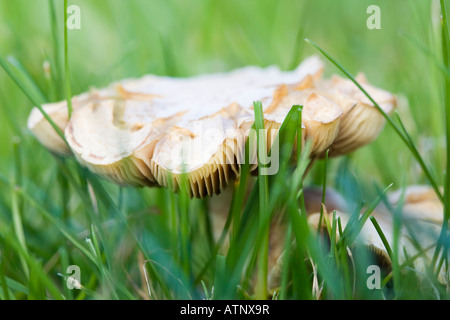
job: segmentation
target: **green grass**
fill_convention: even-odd
[[[67,23],[64,23],[64,64],[65,68],[64,69],[65,78],[66,99],[67,101],[69,120],[73,111],[72,102],[71,86],[70,81],[69,54],[68,31],[68,27]],[[63,13],[64,18],[63,21],[68,21],[68,1],[64,0]],[[56,43],[55,46],[56,48]]]
[[[259,299],[275,297],[279,299],[315,299],[312,288],[315,279],[321,289],[320,299],[449,299],[444,286],[437,282],[435,266],[447,265],[450,180],[444,173],[450,171],[449,66],[449,44],[446,10],[440,23],[440,6],[432,6],[430,1],[378,1],[382,15],[382,30],[368,30],[366,9],[373,2],[348,0],[224,1],[203,0],[194,2],[133,0],[128,1],[78,0],[82,15],[81,30],[66,30],[63,13],[71,1],[39,0],[0,0],[0,88],[0,299]],[[184,76],[223,71],[248,65],[277,65],[286,70],[296,67],[301,60],[312,54],[322,54],[327,63],[326,76],[336,73],[352,78],[359,71],[364,71],[371,83],[395,93],[401,98],[398,113],[386,118],[388,124],[375,142],[347,156],[318,160],[304,179],[309,162],[309,143],[302,147],[300,138],[297,142],[297,164],[289,160],[301,119],[302,106],[293,106],[279,133],[281,161],[277,176],[258,176],[247,200],[244,195],[252,180],[249,165],[243,165],[241,179],[234,185],[232,201],[222,235],[218,241],[214,241],[208,202],[215,199],[189,199],[182,185],[179,193],[153,188],[121,188],[95,176],[71,159],[58,158],[46,151],[26,129],[26,119],[32,107],[48,102],[65,100],[92,87],[102,87],[115,80],[147,74]],[[401,265],[397,260],[403,249],[398,245],[398,230],[402,226],[401,207],[391,208],[394,218],[394,242],[391,247],[371,212],[385,197],[386,188],[398,189],[410,184],[430,184],[444,204],[445,220],[434,260],[427,268],[426,281],[411,268],[413,257]],[[330,240],[310,230],[305,216],[303,187],[314,185],[325,190],[332,187],[344,195],[352,220],[344,229],[336,215],[328,222],[320,220],[328,230]],[[357,236],[364,223],[374,224],[393,262],[393,267],[383,275],[382,290],[368,290],[366,267],[374,262],[372,253],[359,243]],[[267,281],[270,223],[276,219],[286,222],[286,232],[279,235],[286,248],[278,287],[270,289]],[[66,287],[67,269],[70,265],[80,266],[82,290],[70,290]],[[261,104],[255,102],[255,129],[263,128]],[[357,215],[362,207],[364,215]]]

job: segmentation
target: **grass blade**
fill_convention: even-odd
[[[373,104],[376,107],[396,133],[405,144],[411,152],[414,157],[418,162],[420,166],[424,172],[428,180],[431,184],[436,194],[443,203],[444,201],[444,197],[441,192],[438,185],[424,161],[418,152],[416,152],[417,149],[411,142],[408,138],[389,116],[379,105],[367,92],[356,80],[346,69],[327,53],[311,40],[305,38],[305,41],[314,47],[331,62],[353,82],[361,91]]]
[[[16,74],[7,61],[0,57],[0,65],[10,77],[35,106],[37,107],[44,117],[50,124],[55,131],[61,138],[67,144],[64,134],[62,131],[45,111],[39,102],[39,99],[34,96],[32,92],[30,92],[26,85],[21,81],[20,77]]]
[[[53,80],[53,84],[56,88],[57,93],[61,91],[60,89],[61,83],[63,78],[61,70],[61,48],[60,39],[58,35],[57,15],[55,5],[55,0],[48,0],[49,4],[49,11],[51,27],[53,44],[53,52],[54,68],[51,69],[51,72]],[[58,99],[62,98],[58,94],[53,98]]]
[[[66,95],[68,110],[69,120],[70,118],[73,110],[72,103],[72,97],[70,80],[69,57],[68,34],[68,28],[67,23],[68,19],[67,16],[68,0],[64,0],[64,46],[65,68],[65,83]]]
[[[326,195],[326,182],[327,170],[328,162],[329,150],[326,151],[325,160],[323,176],[322,193],[322,203],[320,211],[320,215],[319,219],[318,230],[321,230],[323,216],[324,210],[325,201]]]
[[[391,259],[393,258],[393,253],[388,241],[387,240],[382,230],[375,217],[371,215],[370,219],[384,245],[386,250],[388,254]]]
[[[444,240],[448,237],[448,224],[450,216],[450,77],[445,76],[444,84],[445,92],[445,125],[446,147],[446,169],[444,179],[444,212],[443,223],[436,248],[433,257],[432,263],[435,265]],[[442,20],[442,52],[445,69],[448,71],[450,66],[450,41],[445,1],[441,0],[440,1]],[[448,247],[445,240],[444,251],[442,256],[446,261]],[[439,272],[438,268],[437,272]]]
[[[269,224],[265,224],[266,217],[271,214],[267,211],[268,205],[269,192],[268,187],[268,176],[262,173],[267,162],[265,162],[267,153],[266,146],[267,146],[265,138],[266,134],[264,126],[264,119],[262,106],[262,102],[256,102],[253,104],[255,113],[255,126],[257,137],[258,170],[259,172],[258,182],[259,194],[259,227],[263,232],[258,255],[258,269],[256,291],[255,295],[257,299],[267,299],[268,256],[269,238]]]

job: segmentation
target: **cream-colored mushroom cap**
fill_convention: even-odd
[[[334,151],[343,144],[343,149],[335,154],[356,148],[343,127],[342,121],[348,112],[347,102],[350,98],[356,101],[366,101],[337,80],[321,80],[324,64],[316,57],[309,57],[293,71],[282,71],[274,66],[266,68],[248,67],[225,73],[210,74],[187,78],[178,78],[149,75],[139,79],[126,79],[99,90],[95,89],[73,98],[73,113],[69,121],[65,102],[44,105],[43,108],[64,132],[67,145],[56,133],[36,108],[29,117],[28,126],[42,144],[55,153],[66,155],[72,153],[80,163],[96,173],[122,185],[141,186],[163,186],[178,190],[186,172],[191,195],[198,197],[219,193],[226,185],[240,175],[240,166],[244,160],[245,143],[249,140],[251,150],[256,150],[256,142],[249,138],[254,120],[253,101],[261,101],[263,106],[265,133],[268,151],[272,147],[282,123],[293,105],[303,105],[301,139],[312,141],[311,156],[318,157],[331,147]],[[372,131],[370,119],[364,119],[355,128],[361,131]],[[376,126],[378,131],[381,127],[378,120]],[[356,146],[364,143],[357,139]],[[255,169],[257,162],[253,157],[253,164]]]
[[[51,125],[44,117],[40,110],[34,107],[28,119],[28,127],[33,133],[41,144],[43,145],[52,152],[62,155],[70,155],[71,151],[67,144],[64,141],[55,131]],[[59,103],[51,104],[43,106],[44,111],[49,115],[58,128],[62,131],[64,131],[68,123],[68,112],[67,105],[64,101]]]

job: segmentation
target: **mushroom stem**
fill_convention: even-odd
[[[274,215],[277,219],[273,219],[270,225],[269,240],[268,283],[270,288],[276,287],[280,279],[280,274],[282,267],[284,252],[284,235],[286,234],[287,224],[282,215],[275,212]],[[221,194],[215,195],[208,200],[208,207],[211,219],[211,223],[213,231],[214,241],[219,241],[225,227],[232,201],[234,186],[233,182],[225,188]],[[322,196],[322,188],[304,188],[306,212],[309,216],[320,211]],[[329,187],[325,199],[325,206],[331,210],[345,211],[345,200],[338,193]],[[246,201],[252,189],[255,185],[256,177],[250,176],[247,185],[244,202]],[[227,236],[221,246],[221,250],[226,252],[230,245]],[[232,232],[231,227],[227,232]]]

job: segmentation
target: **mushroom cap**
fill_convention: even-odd
[[[70,155],[71,151],[67,144],[65,143],[46,119],[38,108],[33,108],[29,116],[27,125],[41,144],[53,153],[63,155]],[[68,123],[68,113],[67,104],[63,101],[58,103],[44,105],[43,109],[50,117],[61,131],[64,131]]]
[[[293,71],[282,71],[273,66],[267,68],[247,67],[226,73],[204,75],[188,78],[177,78],[149,75],[139,79],[126,79],[99,90],[93,90],[73,98],[73,113],[69,121],[65,102],[44,105],[43,108],[64,132],[67,144],[54,132],[50,125],[35,107],[31,113],[28,126],[42,144],[54,153],[65,155],[72,153],[80,163],[96,173],[121,185],[142,186],[163,186],[178,190],[186,172],[192,196],[200,197],[219,193],[232,180],[239,176],[240,166],[244,160],[245,142],[250,139],[254,118],[253,101],[261,101],[264,108],[264,132],[268,151],[272,147],[282,123],[293,105],[303,105],[301,140],[312,140],[311,157],[321,156],[330,146],[336,155],[352,150],[374,138],[383,125],[382,121],[357,118],[356,113],[348,112],[350,100],[363,107],[368,103],[344,82],[336,80],[321,80],[324,64],[316,57],[309,57]],[[349,115],[356,117],[357,126],[343,126],[343,119],[353,119]],[[252,152],[252,170],[257,167],[256,152]],[[250,150],[256,150],[256,138],[250,141]],[[366,133],[355,140],[354,133],[360,131]],[[351,127],[348,133],[342,128]],[[385,93],[391,99],[392,95]]]

